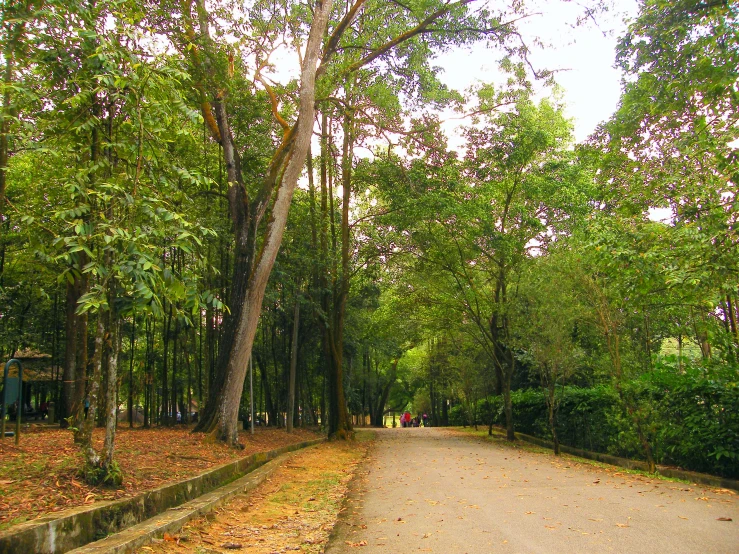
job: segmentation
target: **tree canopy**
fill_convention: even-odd
[[[87,480],[115,482],[121,478],[114,459],[116,421],[124,411],[131,426],[140,412],[143,426],[186,424],[237,447],[253,403],[258,420],[292,430],[295,425],[321,425],[331,437],[350,438],[356,425],[387,425],[396,412],[426,413],[432,425],[503,425],[510,441],[518,428],[566,444],[737,476],[739,351],[736,189],[739,178],[739,9],[733,1],[644,0],[617,45],[615,60],[623,75],[621,100],[612,116],[577,144],[552,68],[536,68],[524,30],[533,9],[525,2],[330,0],[136,2],[122,1],[5,1],[0,30],[3,100],[0,125],[0,352],[5,359],[29,350],[51,356],[49,380],[29,385],[28,402],[52,401],[85,453]],[[496,83],[479,83],[467,91],[444,85],[435,64],[443,51],[482,45],[499,67]],[[90,438],[95,424],[106,426],[105,448],[97,453]],[[450,113],[459,119],[454,149],[443,130]],[[598,18],[607,5],[591,1],[579,23]]]

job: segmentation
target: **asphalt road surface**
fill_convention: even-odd
[[[579,552],[676,553],[680,552],[739,553],[739,495],[730,491],[627,474],[616,468],[606,469],[541,452],[532,452],[498,440],[492,441],[466,436],[460,431],[433,428],[378,429],[376,443],[353,485],[347,504],[326,553],[413,553],[564,552],[568,554]]]

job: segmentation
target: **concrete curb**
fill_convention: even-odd
[[[689,481],[693,483],[739,491],[739,481],[733,479],[657,465],[657,475]],[[646,462],[622,458],[606,454],[583,450],[560,444],[560,449],[563,453],[612,465],[634,470],[648,471],[648,466]],[[544,439],[516,432],[515,438],[549,449],[553,449],[553,443]]]
[[[175,508],[171,508],[165,512],[143,522],[104,539],[70,551],[68,554],[127,554],[151,542],[155,539],[161,539],[165,533],[174,534],[180,531],[184,525],[191,520],[204,514],[223,504],[236,495],[256,488],[276,469],[287,459],[295,453],[291,452],[282,455],[257,469],[233,482]]]
[[[39,554],[61,554],[103,538],[151,518],[167,510],[199,497],[252,471],[283,454],[324,442],[324,438],[284,446],[272,451],[257,453],[214,468],[187,480],[168,484],[142,493],[134,497],[115,501],[101,502],[91,506],[81,506],[22,523],[0,533],[0,554],[34,553]]]

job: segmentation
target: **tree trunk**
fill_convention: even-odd
[[[512,374],[509,372],[505,372],[503,379],[503,392],[506,421],[506,437],[508,441],[515,441],[514,425],[511,396],[511,382]]]
[[[103,454],[102,467],[106,474],[109,470],[113,461],[114,446],[117,418],[117,404],[116,400],[117,384],[117,372],[121,341],[120,332],[120,321],[114,313],[110,313],[110,343],[111,347],[108,358],[107,371],[106,402],[105,437],[103,449]]]
[[[293,427],[295,411],[295,384],[297,360],[300,302],[299,298],[296,294],[294,312],[291,353],[287,409],[286,426],[287,432],[290,433],[293,431]]]
[[[62,428],[66,428],[69,424],[72,415],[75,395],[76,368],[77,350],[77,323],[78,319],[76,314],[77,300],[77,290],[74,284],[67,282],[66,289],[65,336],[66,334],[65,349],[65,355],[60,413],[59,421]]]
[[[130,344],[129,377],[128,404],[129,427],[133,428],[134,423],[133,410],[133,374],[135,347],[136,315],[134,314],[132,318],[132,327],[130,339]]]
[[[273,403],[268,380],[267,369],[261,357],[257,354],[255,354],[255,358],[260,374],[261,388],[264,394],[265,401],[265,410],[269,416],[268,425],[276,425],[277,414]]]
[[[349,290],[350,270],[350,240],[349,215],[351,195],[352,131],[353,125],[350,114],[346,113],[344,121],[344,134],[342,146],[342,185],[343,189],[341,231],[341,272],[336,283],[332,317],[329,323],[329,358],[330,362],[329,387],[329,436],[343,439],[350,438],[352,431],[351,421],[348,415],[343,380],[344,323],[346,304]]]
[[[391,370],[388,376],[388,380],[384,387],[383,387],[374,411],[374,416],[373,425],[376,427],[384,427],[384,418],[385,406],[389,397],[389,395],[395,382],[397,374],[397,366],[399,362],[399,358],[393,361]]]
[[[301,69],[298,116],[295,124],[286,134],[283,143],[273,159],[265,186],[248,212],[244,214],[245,204],[236,202],[247,192],[240,184],[242,180],[238,155],[235,150],[223,101],[215,104],[221,141],[231,186],[229,198],[237,241],[236,252],[241,255],[256,251],[253,246],[260,222],[272,203],[260,250],[252,266],[248,257],[246,266],[252,268],[244,277],[243,303],[230,306],[233,316],[233,340],[224,346],[228,351],[228,359],[223,372],[218,371],[215,386],[213,412],[200,428],[214,433],[218,438],[234,445],[238,443],[237,423],[239,406],[245,377],[268,280],[282,239],[293,194],[304,165],[313,130],[316,72],[321,47],[332,5],[332,0],[326,0],[316,6]],[[204,6],[199,2],[198,7],[201,18],[201,33],[207,33],[207,18],[203,18]],[[235,268],[242,266],[235,260]]]
[[[551,379],[547,387],[548,391],[547,399],[548,405],[548,419],[553,441],[553,449],[556,456],[560,456],[560,448],[558,436],[556,430],[555,396],[555,383]]]
[[[77,316],[75,327],[76,332],[75,361],[75,372],[73,398],[70,414],[75,428],[79,430],[82,426],[82,420],[84,415],[84,411],[83,407],[88,394],[88,333],[89,315],[87,313]],[[79,277],[79,292],[80,296],[87,291],[89,279],[84,275]],[[81,439],[79,431],[75,431],[75,442],[79,444]]]
[[[88,396],[89,406],[81,425],[80,444],[85,455],[85,459],[86,463],[89,468],[94,468],[99,466],[100,458],[97,452],[92,445],[92,433],[95,425],[99,394],[103,353],[103,349],[105,330],[104,322],[102,314],[98,314],[96,328],[94,343],[94,350],[92,364],[92,373]]]
[[[170,303],[166,322],[163,322],[162,328],[163,352],[161,378],[161,389],[160,418],[160,425],[170,425],[172,407],[169,406],[169,395],[168,380],[169,350],[171,323],[173,315],[173,309]]]

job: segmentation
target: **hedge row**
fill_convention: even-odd
[[[643,460],[644,456],[636,431],[637,420],[648,437],[657,463],[733,478],[739,478],[739,373],[736,368],[703,369],[692,368],[683,372],[666,369],[659,370],[622,384],[620,395],[612,385],[583,388],[568,386],[558,390],[559,407],[557,419],[557,432],[562,443],[573,447]],[[540,389],[529,389],[512,392],[515,431],[551,439],[545,395]],[[478,424],[488,424],[492,416],[494,424],[504,424],[502,397],[491,397],[482,401],[478,407]],[[450,413],[450,424],[455,425],[471,424],[463,407],[455,406]]]

